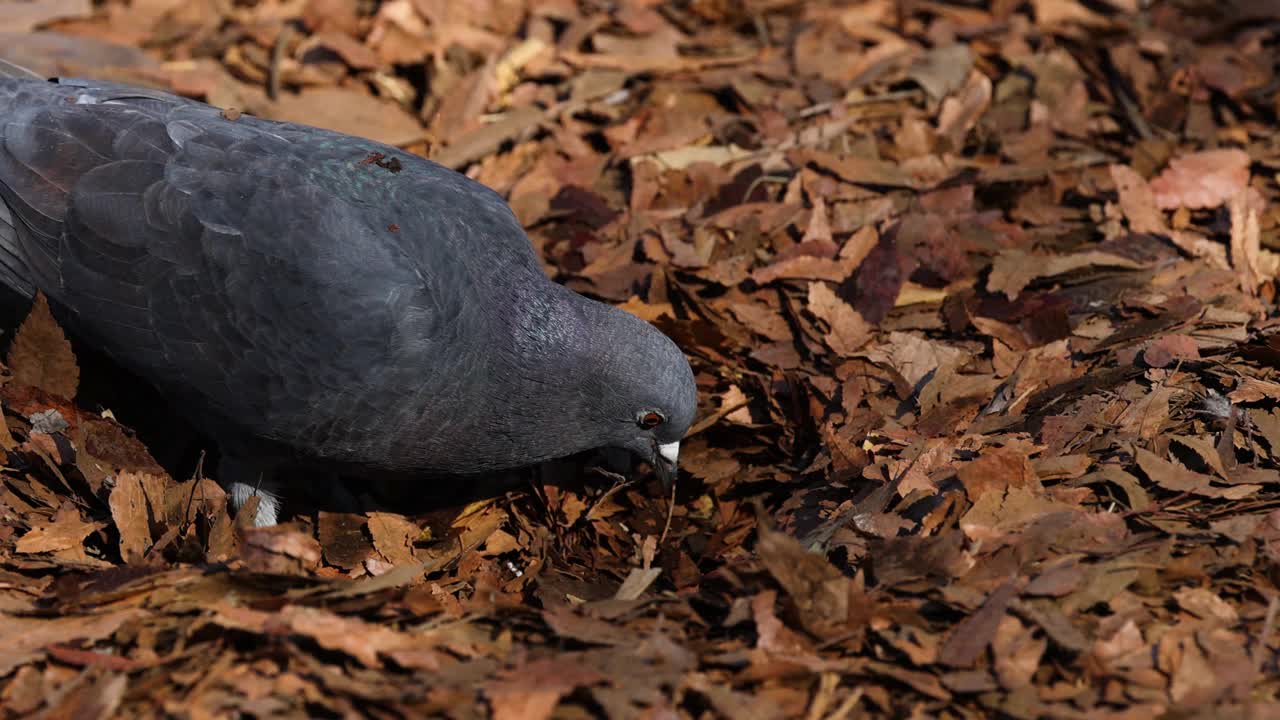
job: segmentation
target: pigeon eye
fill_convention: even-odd
[[[655,411],[649,411],[640,415],[637,422],[642,428],[648,429],[652,429],[657,427],[665,422],[663,415]]]

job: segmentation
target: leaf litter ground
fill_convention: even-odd
[[[505,194],[558,280],[656,323],[691,354],[703,400],[672,501],[656,482],[558,462],[486,500],[419,513],[299,511],[288,525],[258,530],[230,517],[217,483],[174,465],[78,392],[77,358],[40,302],[10,348],[0,449],[0,716],[179,717],[811,718],[892,717],[1275,717],[1280,590],[1280,336],[1276,331],[1279,10],[1269,1],[1020,0],[802,3],[773,0],[614,3],[404,0],[38,2],[1,4],[6,57],[46,72],[95,76],[168,88],[227,108],[364,134],[454,166]]]

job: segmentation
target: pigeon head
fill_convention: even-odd
[[[584,414],[593,418],[599,447],[625,448],[650,464],[667,480],[675,472],[681,440],[692,423],[696,412],[697,392],[693,374],[686,356],[674,342],[651,324],[627,312],[595,302],[594,334],[597,340],[591,353],[589,391],[580,397],[591,406],[583,409]]]
[[[493,469],[527,465],[590,450],[609,448],[625,449],[652,465],[665,480],[675,471],[681,439],[689,429],[696,413],[697,391],[689,361],[679,347],[652,324],[618,308],[588,298],[541,276],[508,285],[517,295],[508,314],[496,316],[490,326],[492,334],[472,352],[484,355],[488,380],[478,387],[481,394],[463,410],[481,418],[482,433],[450,448],[451,453],[468,452],[467,466]]]
[[[676,468],[680,443],[693,421],[696,409],[697,395],[692,371],[684,354],[669,338],[644,321],[637,319],[637,331],[616,362],[614,391],[616,427],[612,445],[625,448],[645,459],[666,477],[670,477]]]

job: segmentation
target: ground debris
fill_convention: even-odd
[[[1280,252],[1275,119],[1279,14],[1267,3],[1121,0],[606,3],[411,0],[212,3],[34,0],[20,5],[0,53],[42,71],[158,86],[223,107],[227,122],[249,113],[361,134],[456,167],[504,195],[557,280],[655,323],[691,355],[702,400],[672,500],[656,480],[556,462],[511,493],[417,512],[390,502],[364,514],[322,507],[261,530],[228,515],[224,491],[210,478],[174,479],[135,435],[99,408],[82,407],[81,367],[43,297],[15,337],[0,388],[0,718],[33,716],[724,717],[1227,717],[1275,714],[1280,588],[1280,334],[1274,317]],[[351,162],[395,175],[402,160],[373,151]],[[386,228],[410,243],[413,226]]]

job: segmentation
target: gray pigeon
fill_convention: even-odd
[[[27,296],[42,290],[72,331],[157,387],[173,405],[216,440],[224,457],[217,471],[236,505],[260,493],[258,524],[274,524],[280,504],[270,482],[276,467],[301,460],[318,460],[332,466],[433,478],[468,476],[536,463],[596,448],[626,448],[670,473],[695,412],[696,389],[688,361],[674,343],[651,325],[623,311],[586,298],[548,280],[527,237],[501,196],[460,174],[396,148],[311,127],[222,113],[215,107],[152,90],[84,80],[37,78],[15,66],[0,63],[0,282]]]

